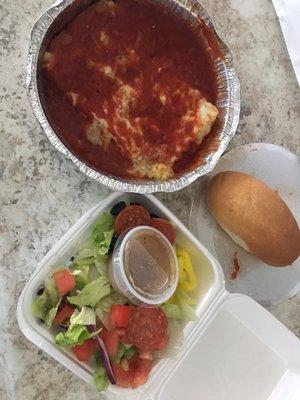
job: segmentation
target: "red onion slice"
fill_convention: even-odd
[[[95,342],[96,342],[99,349],[102,361],[109,380],[112,385],[116,384],[116,379],[114,375],[110,361],[107,350],[103,341],[99,336],[97,333],[94,338]],[[93,325],[88,325],[87,328],[89,332],[95,332],[97,328]]]

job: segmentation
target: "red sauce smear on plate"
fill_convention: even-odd
[[[239,272],[240,268],[239,262],[237,256],[237,252],[235,252],[233,258],[233,262],[231,274],[230,276],[232,280],[234,280],[236,279]]]
[[[54,55],[55,63],[52,68],[50,59],[48,67],[41,70],[39,88],[42,93],[42,104],[52,126],[64,144],[81,160],[94,169],[123,178],[132,178],[129,172],[132,162],[129,156],[112,141],[103,146],[93,144],[87,139],[86,128],[93,122],[95,113],[99,119],[103,116],[112,123],[112,117],[115,111],[109,99],[117,90],[116,79],[111,79],[109,69],[106,74],[99,72],[99,66],[115,65],[116,59],[120,60],[116,75],[124,83],[138,89],[137,85],[143,85],[136,103],[130,109],[130,117],[147,117],[144,121],[151,121],[143,126],[144,135],[152,147],[164,146],[167,158],[174,143],[183,143],[186,132],[180,136],[176,128],[180,117],[186,110],[185,94],[172,99],[171,104],[161,112],[161,104],[152,97],[153,84],[157,83],[163,88],[174,91],[179,81],[186,83],[181,92],[190,87],[198,90],[211,104],[216,104],[217,93],[215,73],[212,66],[212,58],[205,44],[205,32],[202,40],[184,20],[161,6],[142,0],[115,0],[113,9],[105,2],[96,3],[77,15],[51,42],[47,51]],[[182,155],[182,162],[178,159],[174,166],[175,174],[179,174],[192,165],[200,146],[192,142]],[[130,130],[123,124],[118,126],[120,136],[130,138]],[[161,129],[158,135],[153,130],[153,124]],[[122,56],[126,53],[127,62],[122,65]],[[78,98],[72,99],[70,92],[79,94]],[[186,130],[194,128],[187,125]],[[146,146],[143,152],[147,153]]]

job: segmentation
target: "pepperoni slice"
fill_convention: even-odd
[[[150,222],[150,226],[160,231],[163,235],[167,237],[171,244],[173,245],[175,242],[176,235],[175,230],[172,224],[168,221],[164,219],[160,218],[151,218]]]
[[[159,307],[147,308],[136,307],[131,309],[128,326],[125,335],[122,339],[123,342],[127,344],[131,344],[142,350],[161,350],[167,344],[168,338],[167,329],[168,331],[168,322],[165,314]]]
[[[115,223],[115,234],[118,236],[123,232],[128,229],[130,229],[139,226],[145,225],[149,225],[150,219],[150,215],[148,211],[143,207],[139,205],[130,205],[120,212],[116,218]]]

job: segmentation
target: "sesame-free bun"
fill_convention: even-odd
[[[209,184],[207,195],[207,204],[210,211],[224,230],[226,231],[233,240],[267,264],[273,266],[287,266],[297,259],[300,254],[300,231],[297,223],[292,213],[284,201],[280,198],[278,194],[265,184],[254,177],[244,173],[232,171],[228,171],[219,173],[213,177]]]

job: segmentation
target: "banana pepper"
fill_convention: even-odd
[[[192,265],[190,256],[188,252],[180,248],[177,248],[177,254],[179,269],[179,287],[186,292],[191,292],[196,288],[197,284],[197,278],[196,276]]]

